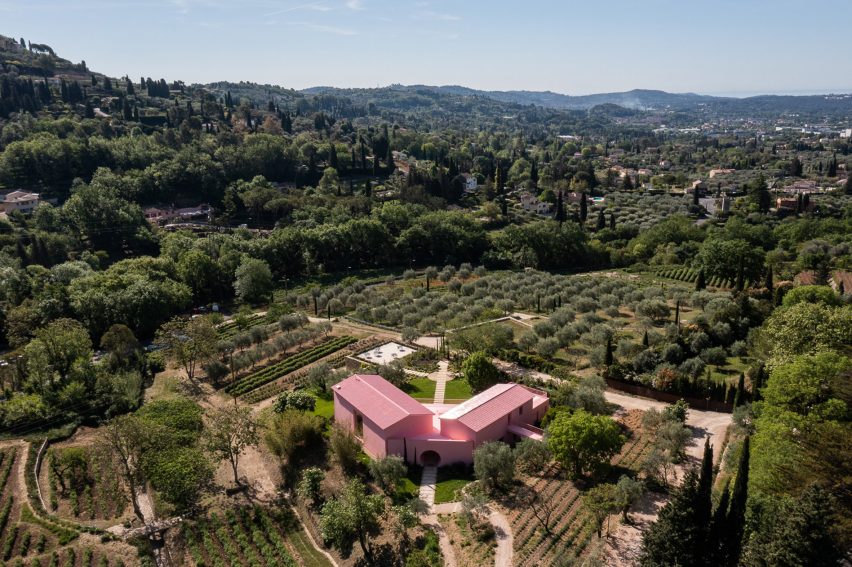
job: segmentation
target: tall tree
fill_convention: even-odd
[[[721,544],[722,553],[720,565],[732,567],[736,567],[739,563],[742,548],[745,525],[745,517],[748,494],[749,461],[750,453],[750,437],[746,436],[743,440],[736,477],[731,495],[730,507],[725,522],[725,530]]]
[[[206,317],[200,317],[189,320],[177,317],[164,324],[157,333],[157,342],[163,346],[168,354],[178,362],[184,369],[189,380],[194,380],[197,369],[215,355],[218,341],[218,335],[210,320]]]
[[[559,223],[560,229],[566,219],[566,215],[563,198],[563,192],[560,190],[557,195],[557,201],[555,215],[554,219]]]
[[[706,288],[705,275],[704,270],[700,269],[696,278],[695,286],[695,290],[698,291],[702,290]]]
[[[696,525],[702,528],[701,547],[701,556],[706,557],[708,550],[708,541],[709,533],[708,529],[711,523],[712,509],[713,463],[713,449],[709,442],[709,436],[705,440],[703,456],[700,469],[695,505],[696,517]]]
[[[206,443],[207,449],[220,460],[228,460],[232,468],[235,484],[239,485],[238,466],[240,457],[247,447],[255,445],[259,442],[259,437],[256,423],[249,407],[230,406],[214,410],[210,415],[210,425],[207,430]]]
[[[639,562],[642,567],[683,566],[703,565],[701,554],[702,527],[698,524],[695,504],[698,500],[699,482],[695,469],[688,470],[680,487],[674,490],[670,500],[661,510],[656,521],[644,534]]]
[[[323,506],[320,518],[320,530],[325,543],[338,549],[345,558],[351,553],[354,542],[358,541],[368,565],[375,564],[374,552],[371,543],[381,531],[381,522],[385,507],[382,495],[367,495],[363,483],[356,478],[346,484],[339,496],[329,501]]]

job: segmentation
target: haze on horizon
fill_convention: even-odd
[[[852,92],[852,59],[841,56],[848,51],[848,22],[852,20],[852,4],[847,0],[695,0],[611,0],[604,4],[574,0],[562,1],[504,2],[429,0],[407,2],[387,0],[247,0],[243,2],[216,0],[84,0],[68,3],[57,0],[0,0],[0,33],[51,45],[59,55],[73,61],[85,60],[91,69],[114,76],[163,78],[197,84],[223,80],[274,84],[299,89],[313,86],[372,87],[400,84],[457,85],[486,90],[545,90],[574,95],[631,90],[636,88],[733,96]]]

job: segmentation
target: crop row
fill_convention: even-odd
[[[697,279],[698,271],[690,268],[683,267],[681,268],[664,268],[658,271],[657,274],[659,276],[686,282],[693,282]]]
[[[231,338],[243,330],[238,327],[236,320],[232,320],[218,326],[216,330],[220,338],[223,339]],[[248,326],[247,330],[256,325],[269,322],[267,316],[258,314],[253,314],[248,319]]]
[[[304,368],[290,375],[290,380],[279,382],[269,383],[242,396],[242,398],[246,403],[253,404],[258,403],[269,398],[280,394],[289,389],[294,381],[298,386],[308,374],[309,370]],[[359,341],[348,346],[347,350],[327,359],[323,362],[332,368],[338,367],[353,352],[362,352],[373,348],[385,342],[385,341],[373,338],[359,340]]]
[[[233,395],[241,395],[281,377],[330,354],[356,341],[355,337],[347,336],[335,338],[285,359],[278,363],[269,366],[238,381],[226,388],[226,392]]]
[[[260,507],[246,508],[236,510],[227,510],[224,519],[214,514],[191,525],[184,525],[183,532],[190,554],[197,567],[223,567],[235,565],[247,565],[251,567],[265,567],[272,566],[295,567],[297,564],[292,555],[280,528],[279,523],[268,511]]]

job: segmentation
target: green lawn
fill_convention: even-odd
[[[448,467],[438,467],[436,487],[435,504],[457,501],[456,492],[471,482],[475,479],[466,467],[448,466]]]
[[[396,495],[397,499],[403,502],[415,497],[419,495],[420,484],[422,475],[422,467],[418,466],[409,466],[407,475],[402,479]]]
[[[427,399],[430,403],[434,398],[436,384],[437,383],[427,378],[411,378],[404,389],[411,397],[419,399]]]
[[[321,397],[314,396],[316,401],[315,405],[314,414],[324,418],[332,419],[334,415],[334,404],[333,399],[325,399]]]
[[[470,386],[467,381],[459,378],[457,378],[446,383],[445,400],[465,400],[470,398],[473,394]]]
[[[427,378],[411,378],[404,389],[411,397],[431,402],[434,398],[437,383]],[[446,382],[445,400],[465,400],[470,398],[473,394],[469,385],[465,380],[459,379],[456,379]]]

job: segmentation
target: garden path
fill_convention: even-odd
[[[437,466],[424,466],[422,473],[419,494],[420,499],[425,503],[430,511],[434,505],[437,477]]]
[[[494,526],[497,543],[497,547],[495,553],[495,567],[512,567],[513,563],[513,534],[511,525],[505,515],[499,511],[492,508],[488,516],[490,523]]]

